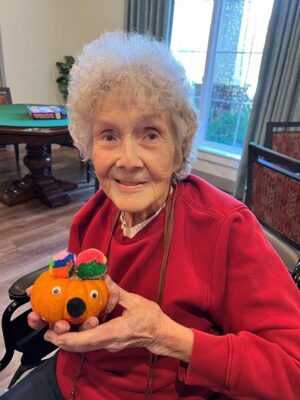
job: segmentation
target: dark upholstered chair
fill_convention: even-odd
[[[0,87],[0,106],[4,104],[12,104],[12,101],[10,89],[7,87]],[[19,146],[18,144],[14,144],[15,154],[15,158],[17,163],[19,163]],[[4,146],[6,145],[1,145],[0,143],[0,146]]]
[[[41,363],[44,357],[56,349],[51,343],[44,341],[43,337],[47,328],[37,331],[32,330],[28,325],[27,320],[27,315],[31,310],[28,296],[25,291],[26,288],[32,285],[36,278],[49,267],[48,266],[31,273],[16,281],[9,290],[8,294],[11,302],[6,309],[2,317],[2,329],[5,347],[5,353],[0,361],[0,371],[4,369],[11,361],[15,353],[18,352],[22,354],[20,364],[9,384],[8,388],[12,387],[17,381],[26,371],[35,367]],[[17,312],[22,305],[23,307],[22,313]]]
[[[280,249],[279,253],[290,252],[294,256],[295,264],[286,266],[293,270],[300,256],[300,160],[295,159],[258,145],[254,143],[249,143],[248,173],[246,195],[246,204],[256,216],[268,234],[269,238],[274,236],[273,245],[275,241]]]
[[[289,269],[293,269],[299,259],[299,252],[295,247],[295,243],[289,241],[284,232],[293,229],[287,227],[290,216],[286,219],[282,216],[290,212],[286,209],[282,214],[278,210],[273,216],[273,222],[271,222],[271,212],[275,207],[279,207],[281,196],[289,196],[289,207],[291,207],[292,197],[291,193],[288,195],[283,186],[283,182],[289,186],[289,192],[291,189],[288,178],[282,175],[275,178],[275,172],[269,169],[268,171],[257,164],[253,165],[257,157],[257,151],[251,146],[248,148],[250,153],[248,167],[249,172],[248,176],[247,203],[254,213],[259,213],[259,217],[261,221],[266,217],[269,223],[263,223],[264,230],[269,239],[278,252]],[[269,149],[298,161],[300,160],[300,122],[295,121],[283,122],[279,122],[269,121],[266,125],[266,137],[264,146]],[[259,175],[259,167],[264,175],[255,180],[260,182],[259,187],[254,189],[251,182],[253,171]],[[266,192],[272,189],[263,186],[272,184],[277,187],[273,194]],[[299,231],[300,227],[296,225],[296,221],[299,221],[299,212],[292,224],[294,229]],[[281,166],[284,170],[288,168],[284,160]],[[281,229],[277,229],[281,223],[283,226],[283,219],[285,219],[285,230],[281,225]],[[280,167],[280,161],[277,157],[275,164]],[[256,206],[250,203],[253,195]],[[299,184],[294,183],[292,185],[299,188]],[[297,166],[295,170],[291,170],[297,175]],[[258,206],[257,201],[260,196],[260,205]],[[298,201],[298,210],[299,208],[299,198]],[[296,202],[292,203],[296,206]],[[273,223],[276,227],[272,227]]]

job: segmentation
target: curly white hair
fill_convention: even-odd
[[[189,157],[192,149],[194,136],[197,129],[198,120],[191,97],[191,90],[183,67],[173,56],[168,46],[148,35],[142,35],[135,33],[126,33],[118,31],[104,33],[100,37],[84,47],[82,52],[71,69],[67,103],[69,119],[69,129],[75,145],[79,150],[82,157],[86,160],[91,157],[92,147],[92,123],[95,106],[109,91],[118,94],[124,87],[130,96],[130,102],[134,101],[138,105],[148,104],[157,109],[169,112],[175,127],[174,135],[177,153],[181,157],[182,163],[180,168],[176,173],[176,179],[183,179],[190,170]],[[126,102],[129,98],[123,98],[122,101]]]

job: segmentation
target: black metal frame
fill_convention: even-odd
[[[53,344],[44,340],[44,334],[48,327],[38,330],[33,330],[28,326],[27,319],[28,314],[31,310],[29,303],[29,298],[26,293],[25,289],[33,284],[33,283],[40,274],[50,267],[46,266],[27,275],[21,278],[14,283],[9,290],[9,296],[12,301],[7,307],[2,317],[2,329],[6,352],[0,361],[0,371],[4,369],[11,361],[16,351],[22,354],[20,364],[9,384],[7,388],[11,388],[23,374],[28,370],[35,367],[43,362],[43,358],[57,348]],[[18,309],[28,302],[28,308],[14,318],[14,314]]]
[[[299,260],[296,266],[292,272],[291,275],[296,284],[299,289],[300,289],[300,260]]]

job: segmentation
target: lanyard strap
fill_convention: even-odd
[[[176,186],[174,190],[172,196],[168,195],[166,206],[166,212],[164,230],[164,242],[163,255],[161,265],[160,275],[157,295],[156,302],[160,305],[162,301],[166,278],[168,257],[172,233],[174,217],[175,206],[177,195]],[[152,353],[151,353],[149,361],[149,370],[148,374],[146,387],[145,392],[145,400],[151,400],[154,376],[157,364],[158,356]],[[80,376],[84,361],[85,357],[83,352],[80,358],[79,366],[77,371],[72,390],[70,400],[74,400],[76,395],[77,388],[78,382]],[[108,260],[111,244],[112,238],[120,215],[120,211],[118,210],[115,215],[112,227],[108,241],[107,245],[106,254]]]
[[[166,207],[166,213],[164,231],[164,245],[162,261],[161,266],[160,276],[156,301],[159,305],[162,303],[163,295],[166,279],[168,258],[171,239],[173,227],[174,218],[175,206],[177,195],[176,186],[174,191],[173,196],[169,196]],[[146,387],[145,392],[145,400],[151,400],[152,396],[153,384],[156,367],[158,359],[158,355],[151,353],[149,361],[149,370],[148,374]]]

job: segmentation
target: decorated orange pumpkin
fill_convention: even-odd
[[[98,316],[107,305],[108,295],[108,288],[102,278],[107,269],[106,264],[106,259],[102,252],[95,249],[88,249],[78,255],[76,262],[74,253],[61,252],[51,260],[49,270],[41,274],[35,282],[32,289],[31,300],[32,309],[41,315],[42,318],[49,323],[54,323],[60,320],[66,320],[71,324],[80,324],[87,318],[91,316]]]

